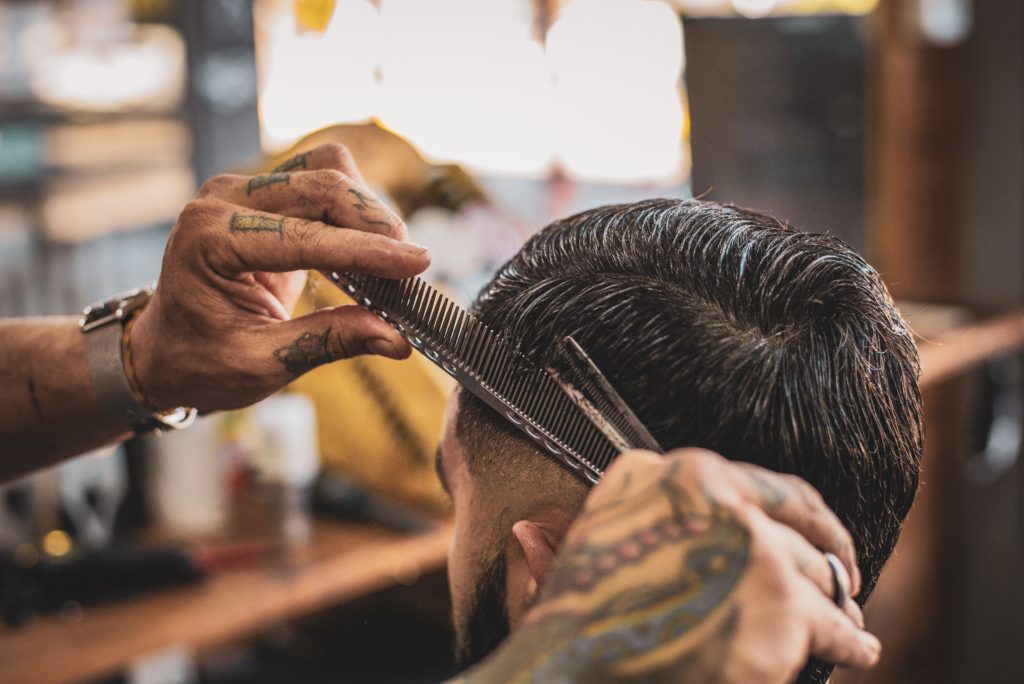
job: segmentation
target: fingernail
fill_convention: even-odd
[[[867,632],[861,631],[858,635],[860,642],[865,650],[872,654],[873,660],[877,660],[881,651],[881,643],[875,636]]]
[[[400,249],[414,255],[419,256],[429,253],[427,247],[415,243],[407,242],[398,242]]]
[[[395,359],[401,358],[400,351],[397,345],[391,340],[383,338],[370,339],[366,344],[367,348],[371,353]]]

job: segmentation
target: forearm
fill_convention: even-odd
[[[128,435],[98,403],[89,377],[83,336],[74,317],[53,317],[45,318],[0,320],[0,482],[7,481],[63,459],[124,438]]]

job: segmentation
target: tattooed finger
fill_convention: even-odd
[[[201,198],[216,199],[252,209],[309,220],[317,220],[325,224],[377,233],[402,240],[406,234],[404,224],[397,215],[349,176],[334,168],[304,171],[277,172],[249,177],[224,174],[209,179],[198,193]]]
[[[431,262],[425,247],[377,234],[331,226],[322,223],[249,210],[212,199],[190,201],[178,221],[204,233],[203,237],[192,242],[206,261],[224,275],[232,277],[240,273],[257,271],[284,272],[311,269],[363,272],[388,278],[405,278],[422,272]]]
[[[302,170],[334,169],[342,172],[354,180],[362,187],[367,187],[366,183],[361,174],[350,151],[342,144],[331,142],[301,153],[290,156],[276,166],[272,171],[277,172],[286,172]]]
[[[283,342],[276,344],[270,354],[277,366],[291,377],[297,377],[317,367],[338,360],[370,353],[383,355],[395,359],[405,358],[412,352],[408,343],[386,323],[361,307],[352,305],[328,309],[324,309],[277,326],[275,332]]]
[[[283,240],[284,238],[284,219],[282,218],[253,214],[245,214],[233,213],[229,223],[229,232],[234,233],[273,233]]]
[[[281,173],[308,168],[307,167],[307,161],[310,155],[309,151],[291,157],[274,168],[272,172]]]
[[[277,348],[273,353],[274,358],[281,364],[290,375],[297,377],[319,366],[339,358],[346,358],[345,348],[338,351],[331,350],[331,327],[321,332],[305,332],[293,340],[289,345]]]

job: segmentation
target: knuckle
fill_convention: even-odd
[[[322,233],[314,230],[307,231],[305,239],[300,243],[299,250],[299,255],[300,263],[305,264],[313,264],[318,263],[324,260],[324,254],[329,248],[328,241]]]
[[[325,236],[323,232],[315,229],[312,223],[304,221],[292,221],[293,225],[289,227],[295,239],[299,245],[300,254],[302,259],[306,260],[310,255],[319,251],[324,247],[325,241]]]
[[[338,144],[333,150],[337,163],[340,167],[347,170],[351,167],[355,167],[355,160],[350,150],[345,145]]]
[[[218,174],[206,180],[200,188],[197,197],[204,198],[223,195],[229,188],[237,182],[240,177],[229,174]]]
[[[713,451],[698,447],[688,447],[674,450],[672,453],[698,462],[719,464],[724,461],[724,457]]]
[[[700,448],[692,448],[686,450],[686,457],[691,463],[696,472],[705,477],[709,477],[720,472],[727,462],[722,456],[714,452]]]
[[[353,352],[353,346],[345,330],[338,330],[335,335],[334,346],[331,356],[337,359],[346,359],[351,358],[355,355]]]
[[[723,477],[723,468],[728,467],[728,461],[716,453],[701,448],[687,448],[672,452],[669,456],[680,463],[680,477],[690,483],[697,486],[710,495],[720,504],[725,505],[730,502],[738,501],[738,498],[728,485],[728,478]]]
[[[637,468],[665,468],[665,460],[661,456],[649,451],[638,449],[632,449],[624,452],[612,461],[612,463],[606,471],[603,480],[616,480],[624,477],[627,472]]]
[[[198,230],[206,227],[211,221],[213,217],[219,210],[217,203],[204,199],[193,199],[184,206],[179,215],[177,223],[180,229],[185,230]]]
[[[329,168],[327,169],[321,169],[314,172],[316,174],[317,180],[330,186],[335,186],[347,183],[349,181],[348,176],[338,169]]]
[[[819,491],[805,480],[795,475],[789,475],[788,478],[791,485],[799,495],[809,506],[820,509],[827,507],[823,498]]]
[[[795,494],[801,494],[803,486],[806,484],[804,480],[798,476],[790,473],[776,473],[777,478],[788,488]]]
[[[320,149],[320,153],[325,160],[325,165],[332,168],[340,170],[348,174],[353,174],[357,167],[353,156],[348,147],[340,143],[334,142],[324,144]]]
[[[762,576],[762,580],[775,589],[779,597],[793,597],[798,593],[799,585],[793,563],[782,549],[784,545],[776,542],[770,524],[759,511],[741,508],[734,514],[749,530],[751,537],[751,550],[752,556]]]
[[[322,154],[330,160],[342,163],[353,158],[350,151],[344,144],[337,142],[328,142],[321,146]]]
[[[639,449],[632,449],[622,453],[616,460],[616,462],[631,463],[635,463],[640,464],[649,462],[661,465],[664,460],[656,454],[650,451]]]
[[[310,198],[313,202],[330,210],[342,206],[345,200],[344,188],[350,185],[350,180],[348,176],[339,170],[330,168],[311,171],[312,177],[307,181],[310,192]]]
[[[768,521],[761,511],[757,507],[744,502],[739,502],[732,506],[732,515],[738,522],[746,527],[754,538],[760,540],[769,535],[771,531],[769,528]]]
[[[386,223],[389,229],[389,235],[396,239],[401,239],[402,231],[404,224],[400,217],[390,210],[385,208],[383,215],[383,219]]]

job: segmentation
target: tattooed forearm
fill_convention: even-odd
[[[229,229],[231,233],[276,233],[283,241],[284,237],[284,219],[271,217],[260,215],[246,215],[234,213],[231,218],[229,225]]]
[[[366,223],[377,225],[390,226],[388,222],[383,220],[370,218],[368,215],[370,211],[378,209],[376,200],[367,194],[355,188],[350,188],[346,191],[355,197],[355,201],[354,206]]]
[[[293,341],[290,345],[276,349],[273,353],[274,358],[284,366],[285,370],[293,376],[297,377],[321,365],[345,356],[343,352],[339,355],[332,352],[330,346],[331,328],[328,328],[320,334],[309,332],[304,333]]]
[[[307,159],[310,153],[302,153],[290,158],[273,169],[274,173],[292,171],[296,169],[305,169],[307,166]]]
[[[658,459],[643,453],[623,454],[591,492],[578,518],[573,522],[541,586],[538,603],[530,606],[511,635],[488,657],[464,675],[464,681],[476,684],[551,682],[665,682],[792,682],[802,672],[827,673],[828,669],[807,669],[808,656],[863,669],[877,663],[881,645],[862,629],[863,619],[851,601],[840,610],[820,594],[831,595],[842,570],[834,570],[827,588],[809,571],[824,563],[814,551],[800,550],[809,542],[830,553],[843,553],[847,570],[857,568],[851,538],[817,492],[805,481],[734,462],[700,449],[682,449]],[[788,539],[790,534],[804,535],[807,541],[797,549]]]
[[[618,505],[594,507],[585,510],[544,588],[542,609],[511,637],[510,647],[502,650],[482,668],[468,673],[467,682],[490,682],[498,672],[503,682],[551,681],[710,681],[728,657],[737,628],[738,610],[732,598],[750,560],[750,534],[731,512],[709,500],[700,505],[677,485],[674,467],[652,485],[628,498],[617,497]]]
[[[546,590],[554,594],[565,594],[571,592],[585,592],[602,580],[627,566],[640,564],[652,553],[656,552],[664,543],[680,539],[686,531],[676,516],[671,516],[660,519],[631,533],[613,545],[598,547],[586,544],[566,559],[565,571],[552,576]],[[694,520],[687,523],[692,530]]]
[[[249,180],[247,188],[247,194],[251,195],[255,190],[276,184],[290,184],[290,173],[275,172],[275,173],[254,176]]]

